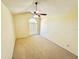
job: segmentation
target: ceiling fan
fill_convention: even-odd
[[[37,10],[38,4],[38,2],[35,2],[36,11],[35,9],[34,14],[35,15],[36,15],[40,17],[42,15],[46,16],[48,14],[42,13],[41,13]]]

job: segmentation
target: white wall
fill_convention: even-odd
[[[3,57],[0,59],[12,59],[12,56],[14,47],[15,39],[14,32],[14,28],[12,16],[10,12],[6,6],[2,3],[1,4],[1,13],[2,11],[1,15],[2,19],[1,18],[2,22],[1,20],[2,24],[1,22],[2,30],[2,41],[1,39],[2,49],[1,47],[2,51],[1,50],[2,53],[1,57]]]
[[[70,10],[63,13],[55,14],[53,14],[49,16],[48,15],[44,17],[42,17],[41,31],[41,35],[47,38],[53,42],[64,48],[73,53],[74,53],[76,56],[78,51],[77,50],[77,40],[78,42],[77,35],[77,31],[78,33],[77,28],[77,6],[74,6],[74,7],[70,9]]]
[[[14,17],[15,30],[16,34],[16,38],[23,38],[28,36],[29,34],[29,20],[32,14],[30,13],[18,13],[20,14],[15,14]]]

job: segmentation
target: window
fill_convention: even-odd
[[[38,34],[38,24],[35,18],[31,18],[29,21],[29,31],[30,35],[34,34]]]

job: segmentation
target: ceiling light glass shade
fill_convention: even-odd
[[[36,13],[39,13],[39,11],[36,11]]]
[[[38,18],[38,15],[34,15],[34,18]]]

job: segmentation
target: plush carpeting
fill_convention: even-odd
[[[13,55],[13,59],[77,59],[77,56],[62,48],[50,41],[49,41],[46,39],[38,35],[34,35],[36,36],[31,36],[27,38],[16,39],[16,41]]]

